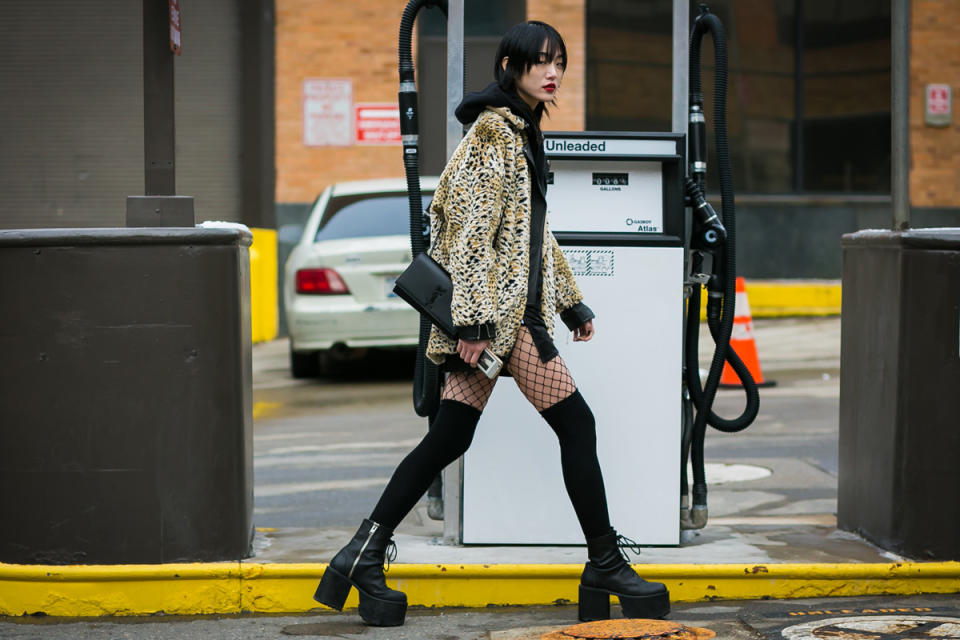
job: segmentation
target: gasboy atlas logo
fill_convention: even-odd
[[[781,633],[784,640],[950,640],[960,639],[960,618],[935,615],[900,614],[880,616],[858,616],[813,620],[783,629]]]

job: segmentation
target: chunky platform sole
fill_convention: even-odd
[[[359,595],[359,603],[358,612],[364,622],[372,626],[399,626],[404,623],[407,603],[387,600],[375,597],[367,593],[353,582],[329,566],[325,571],[314,596],[315,601],[342,612],[342,610],[350,591],[351,587],[356,587]]]
[[[633,596],[580,585],[579,590],[578,617],[582,622],[610,619],[610,595],[618,596],[624,617],[629,618],[636,618],[659,619],[665,617],[670,611],[669,593],[665,592],[646,596]]]

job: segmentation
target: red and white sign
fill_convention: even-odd
[[[357,145],[399,145],[401,141],[401,135],[399,109],[397,103],[357,103],[355,107],[355,139]]]
[[[927,103],[927,112],[933,115],[940,115],[949,114],[951,109],[950,99],[951,87],[945,84],[931,84],[926,87]]]
[[[952,89],[950,85],[946,84],[927,84],[925,94],[925,123],[932,126],[946,126],[950,124],[952,113]]]
[[[303,79],[303,140],[305,146],[350,146],[353,142],[353,108],[352,79]]]
[[[168,0],[169,14],[169,28],[170,48],[173,53],[177,55],[181,55],[181,14],[179,4],[179,0]]]

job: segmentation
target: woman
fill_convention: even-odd
[[[333,558],[316,592],[315,600],[341,610],[352,585],[359,590],[359,613],[367,624],[387,626],[403,624],[407,596],[386,586],[382,567],[393,530],[421,498],[435,475],[466,451],[495,382],[475,368],[481,352],[488,347],[505,361],[504,370],[554,430],[559,440],[564,482],[588,545],[588,561],[581,577],[579,611],[580,620],[609,618],[609,595],[618,594],[626,617],[662,617],[670,611],[665,585],[641,580],[621,555],[616,531],[610,526],[602,476],[597,459],[594,419],[551,339],[556,312],[580,342],[594,337],[593,312],[584,304],[570,268],[546,222],[546,164],[539,122],[560,86],[567,60],[565,45],[558,31],[546,24],[534,21],[514,26],[502,39],[495,58],[495,82],[479,93],[469,94],[455,112],[459,120],[472,126],[444,170],[431,205],[431,256],[448,270],[454,284],[452,310],[459,339],[452,339],[433,328],[426,354],[447,373],[439,409],[428,435],[399,465],[369,519],[365,520],[350,543]]]

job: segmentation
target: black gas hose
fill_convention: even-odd
[[[428,245],[426,220],[424,216],[419,173],[419,129],[417,115],[417,93],[414,76],[415,72],[411,46],[414,22],[420,9],[426,7],[438,7],[447,15],[447,0],[410,0],[403,11],[399,33],[399,69],[400,83],[398,96],[404,165],[409,202],[411,250],[413,258],[427,250]],[[431,329],[431,323],[421,315],[419,325],[419,339],[416,354],[413,390],[413,400],[416,413],[423,418],[436,414],[440,398],[440,377],[438,367],[426,357],[426,348]]]
[[[706,524],[707,492],[704,461],[704,442],[707,423],[724,432],[740,431],[750,425],[756,416],[759,406],[759,397],[756,385],[744,363],[729,346],[735,314],[736,237],[732,171],[729,155],[726,120],[727,58],[725,32],[721,21],[701,4],[701,13],[696,19],[691,33],[689,54],[691,175],[697,192],[705,187],[706,165],[706,142],[700,60],[702,39],[708,31],[713,38],[715,61],[713,122],[719,168],[723,226],[726,232],[725,244],[713,250],[713,277],[708,287],[709,295],[707,307],[708,325],[716,345],[706,384],[701,386],[698,357],[700,286],[696,284],[688,301],[687,314],[685,380],[688,393],[697,410],[692,425],[682,441],[681,489],[682,507],[686,504],[687,493],[686,463],[689,455],[693,469],[693,496],[692,525],[683,528],[701,528]],[[726,420],[713,413],[712,408],[725,360],[729,362],[740,377],[747,396],[747,405],[742,415],[734,420]],[[698,268],[702,257],[698,255],[693,267]]]

